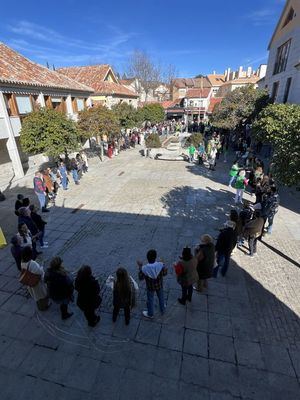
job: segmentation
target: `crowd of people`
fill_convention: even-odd
[[[194,290],[201,292],[207,289],[209,279],[217,278],[219,274],[226,276],[230,263],[231,254],[235,248],[243,248],[248,241],[248,254],[252,257],[257,254],[257,242],[267,233],[271,234],[274,221],[279,205],[278,191],[271,175],[266,174],[264,164],[251,149],[251,142],[246,138],[233,143],[236,158],[229,172],[229,187],[236,190],[235,207],[231,209],[229,218],[221,228],[215,241],[208,233],[201,236],[199,245],[194,248],[185,247],[177,262],[173,266],[177,281],[181,288],[181,295],[177,301],[183,305],[192,300]],[[41,249],[49,246],[44,240],[46,222],[28,198],[18,195],[15,205],[15,213],[18,219],[18,232],[11,240],[11,251],[21,275],[20,282],[27,286],[30,294],[36,302],[39,310],[43,311],[49,308],[51,300],[59,305],[62,319],[69,319],[73,313],[69,311],[68,305],[74,301],[74,291],[77,291],[77,305],[84,314],[89,326],[94,327],[101,320],[98,311],[102,301],[99,283],[95,277],[90,266],[84,265],[77,271],[75,278],[66,269],[60,257],[53,257],[46,272],[37,259]],[[72,175],[75,184],[79,184],[79,180],[82,174],[88,172],[88,159],[83,151],[69,161],[68,168],[63,160],[59,160],[56,171],[49,168],[34,175],[34,190],[38,198],[42,212],[48,212],[47,203],[54,202],[59,187],[68,190],[68,174]],[[145,280],[147,293],[147,309],[142,312],[144,318],[154,318],[154,299],[155,293],[158,298],[160,313],[164,314],[166,310],[163,287],[163,281],[169,270],[162,261],[157,261],[157,251],[152,249],[147,252],[145,263],[137,260],[137,275],[140,280]],[[139,289],[138,284],[125,268],[119,267],[114,274],[107,278],[106,285],[113,290],[112,317],[113,323],[117,320],[120,310],[124,308],[125,324],[130,324],[131,310],[136,304],[136,294]],[[197,148],[191,144],[188,149],[190,162],[197,162],[201,164],[208,160],[210,170],[214,168],[222,153],[226,163],[228,147],[232,144],[229,137],[215,132],[210,135],[205,135]],[[143,144],[147,133],[139,131],[132,131],[121,136],[112,146],[107,141],[107,156],[112,156],[109,150],[114,151]],[[244,200],[243,194],[246,189],[255,199],[254,204]]]

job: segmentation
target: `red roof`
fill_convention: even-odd
[[[93,92],[92,88],[71,79],[47,68],[31,61],[9,47],[2,43],[0,43],[0,82],[23,85],[64,89],[88,92]]]
[[[211,84],[207,78],[208,77],[203,77],[201,78],[177,78],[172,81],[172,83],[175,87],[180,88],[196,88],[207,87],[205,88],[211,87]]]
[[[210,100],[210,103],[207,111],[208,113],[212,113],[213,112],[216,105],[222,103],[220,102],[224,99],[221,97],[217,97],[213,98],[213,96]]]
[[[192,88],[187,90],[186,98],[206,98],[209,96],[211,89],[209,88],[197,89],[199,88]]]
[[[113,74],[113,72],[110,66],[106,64],[102,65],[87,66],[75,67],[71,67],[59,68],[58,72],[82,83],[91,86],[97,94],[110,95],[119,95],[131,97],[138,97],[138,95],[124,86],[118,83],[107,81],[105,79],[110,70]]]
[[[161,104],[164,109],[166,109],[177,106],[178,105],[179,105],[182,99],[177,99],[173,100],[163,101]]]

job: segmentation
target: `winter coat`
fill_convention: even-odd
[[[39,231],[43,231],[45,226],[48,223],[44,221],[40,215],[34,212],[31,212],[31,218],[32,220],[35,224]]]
[[[50,298],[56,302],[61,302],[65,300],[71,300],[73,297],[74,286],[73,285],[73,281],[70,275],[64,270],[53,270],[52,268],[48,268],[45,274],[44,280],[47,285]]]
[[[264,220],[261,216],[250,221],[245,225],[244,230],[244,236],[247,237],[256,237],[260,236],[261,233],[264,225]]]
[[[233,229],[228,227],[222,230],[219,235],[217,241],[215,248],[219,255],[220,254],[230,255],[232,251],[236,244],[236,235]]]
[[[77,303],[78,307],[82,310],[91,309],[95,309],[99,307],[101,303],[102,299],[100,295],[100,287],[98,281],[92,276],[80,280],[76,277],[75,284],[75,289],[78,293],[77,299]]]
[[[206,244],[200,244],[196,250],[197,256],[201,251],[202,255],[202,259],[198,261],[197,266],[198,278],[201,279],[208,279],[212,277],[212,272],[214,267],[215,261],[215,247],[213,243],[210,243]]]
[[[186,287],[191,285],[197,281],[198,280],[197,267],[197,260],[194,256],[191,260],[187,261],[181,259],[178,263],[177,265],[182,267],[181,268],[181,272],[179,276],[178,277],[178,281],[182,286]]]
[[[36,225],[31,217],[27,216],[19,216],[18,221],[19,224],[26,224],[28,229],[33,237],[34,236],[39,232],[37,231],[39,231]]]
[[[33,299],[37,302],[42,299],[47,298],[48,295],[47,288],[43,280],[44,276],[44,272],[43,267],[39,265],[36,261],[30,260],[30,261],[26,263],[22,262],[21,267],[22,270],[28,268],[29,271],[33,273],[41,276],[41,279],[37,285],[33,287],[27,287],[28,290]]]

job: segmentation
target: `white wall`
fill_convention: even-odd
[[[293,67],[300,62],[300,27],[298,27],[291,32],[284,35],[273,44],[269,54],[268,66],[264,84],[269,86],[267,88],[271,96],[272,92],[273,83],[279,81],[279,85],[278,94],[276,101],[279,103],[283,101],[286,83],[287,79],[290,77],[292,78],[292,82],[289,94],[288,101],[290,103],[295,103],[300,104],[300,71]],[[283,44],[290,39],[292,38],[288,61],[285,71],[275,75],[273,75],[273,72],[277,54],[277,49]]]

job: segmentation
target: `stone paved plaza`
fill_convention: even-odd
[[[156,399],[223,400],[240,399],[279,400],[300,398],[300,259],[299,250],[300,230],[299,201],[286,190],[282,191],[282,205],[275,220],[274,233],[258,245],[258,256],[252,259],[237,249],[233,255],[228,276],[210,281],[207,293],[201,294],[195,293],[191,304],[184,306],[176,304],[180,291],[171,267],[185,245],[196,246],[202,233],[209,233],[215,238],[233,203],[233,191],[227,187],[227,176],[230,165],[220,160],[216,172],[209,172],[205,168],[183,162],[155,161],[141,157],[138,150],[130,150],[103,164],[93,158],[89,173],[82,178],[80,186],[71,185],[69,192],[60,191],[56,204],[48,214],[47,237],[50,246],[43,254],[44,266],[56,254],[63,257],[66,268],[74,273],[84,263],[91,265],[102,286],[101,322],[95,329],[88,328],[81,312],[73,305],[74,316],[67,321],[61,321],[58,306],[53,303],[49,311],[42,313],[36,311],[34,303],[18,282],[16,268],[7,248],[0,250],[0,372],[1,400],[81,399],[90,400]],[[156,308],[155,320],[148,321],[140,317],[145,305],[145,283],[140,283],[137,306],[132,313],[130,325],[126,328],[122,312],[116,324],[112,324],[112,293],[104,286],[105,279],[120,265],[125,266],[137,280],[136,259],[144,259],[148,248],[155,248],[169,267],[169,273],[165,281],[166,314],[162,317]],[[9,193],[7,201],[0,205],[1,226],[9,234],[13,233],[17,222],[13,212],[13,197],[24,190],[35,201],[34,195],[21,181],[18,188]]]

